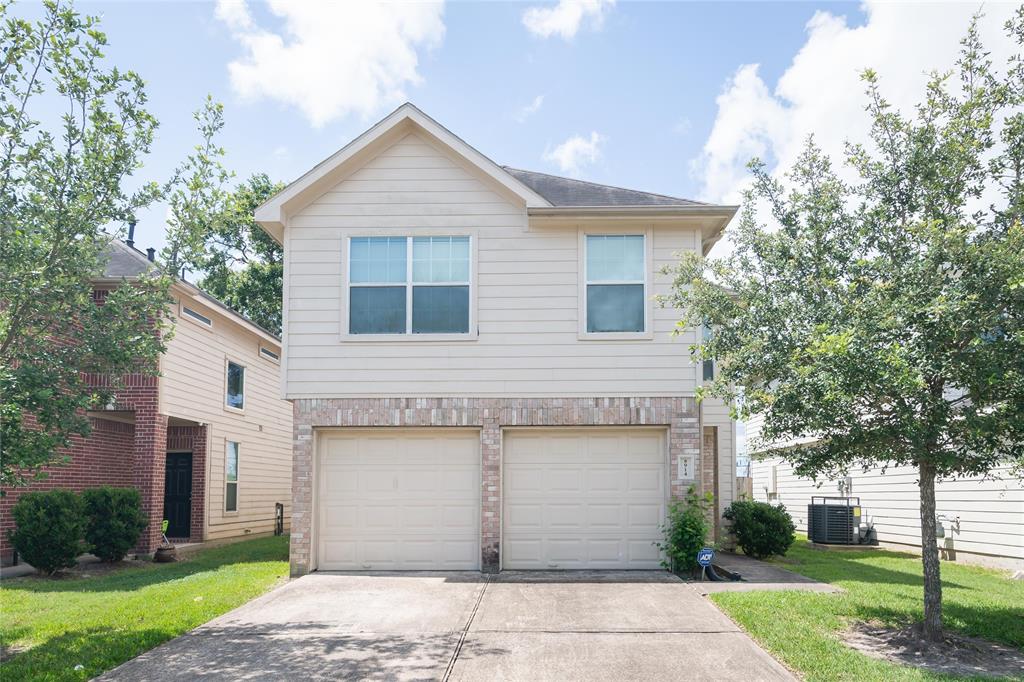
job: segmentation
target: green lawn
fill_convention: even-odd
[[[841,643],[840,634],[851,620],[903,625],[923,619],[921,563],[918,556],[881,550],[850,552],[810,550],[805,539],[799,539],[787,556],[776,561],[789,570],[846,588],[846,594],[822,594],[792,591],[776,592],[718,593],[711,598],[770,652],[809,680],[921,680],[954,679],[876,660],[856,652]],[[1024,581],[1011,581],[1005,573],[943,562],[942,569],[945,626],[960,632],[1024,649]]]
[[[0,643],[19,652],[0,666],[0,680],[87,680],[258,596],[288,576],[287,537],[269,537],[231,544],[200,551],[187,560],[169,564],[144,564],[90,577],[47,578],[29,577],[5,580],[0,588]]]

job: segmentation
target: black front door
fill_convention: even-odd
[[[169,523],[166,536],[176,538],[185,538],[190,537],[192,481],[192,453],[167,453],[166,461],[164,507],[164,517]]]

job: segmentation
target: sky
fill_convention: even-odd
[[[401,3],[224,0],[220,2],[79,2],[78,11],[99,16],[109,41],[108,63],[138,72],[147,82],[151,111],[161,124],[139,180],[165,180],[198,140],[192,115],[208,94],[225,105],[226,126],[220,139],[236,183],[259,171],[286,182],[296,178],[407,100],[500,164],[710,202],[737,203],[746,180],[746,162],[758,155],[781,172],[795,157],[809,133],[838,159],[844,140],[860,138],[867,131],[860,71],[869,66],[882,74],[883,92],[899,106],[910,107],[919,98],[927,72],[951,68],[969,18],[982,3],[614,2],[609,1]],[[1014,5],[985,2],[981,33],[997,59],[1012,51],[1000,28]],[[162,247],[166,207],[156,206],[139,216],[138,246]],[[40,6],[23,2],[12,11],[30,17],[40,14]]]

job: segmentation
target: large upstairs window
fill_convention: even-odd
[[[646,331],[646,271],[646,259],[645,236],[641,234],[617,235],[586,235],[585,247],[586,333],[641,333]]]
[[[466,236],[425,236],[421,237],[352,237],[349,246],[349,305],[348,333],[354,335],[470,334],[470,238]]]

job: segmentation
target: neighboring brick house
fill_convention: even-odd
[[[657,305],[653,296],[670,292],[671,276],[661,273],[683,251],[707,253],[737,209],[498,166],[408,103],[257,208],[256,220],[285,250],[283,396],[294,404],[292,575],[314,570],[439,569],[657,568],[661,559],[655,546],[669,501],[680,498],[691,484],[716,496],[715,517],[734,499],[735,426],[724,404],[695,398],[710,369],[692,361],[689,351],[700,330],[676,328],[680,312]]]
[[[87,413],[93,429],[88,437],[73,437],[71,447],[62,452],[71,462],[46,468],[48,476],[26,488],[8,489],[0,500],[0,557],[5,563],[13,559],[6,533],[13,527],[10,510],[23,491],[62,488],[76,490],[103,485],[138,487],[149,522],[136,551],[149,554],[159,544],[163,519],[170,521],[168,535],[177,540],[193,542],[271,532],[274,528],[275,502],[285,504],[285,526],[289,526],[292,414],[290,405],[279,398],[280,339],[187,282],[178,280],[172,287],[174,331],[159,362],[159,376],[132,375],[125,377],[111,409]],[[94,280],[94,297],[100,304],[107,291],[131,281],[153,266],[146,256],[116,239],[111,244],[103,275]]]

